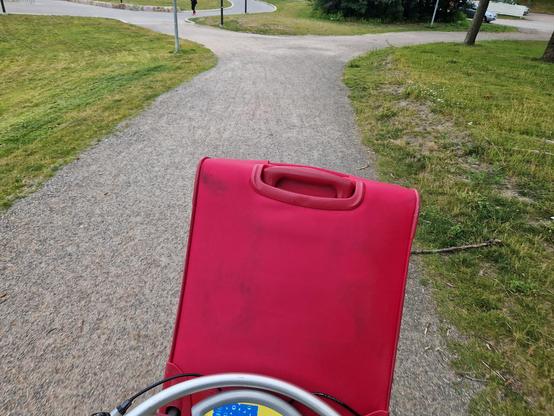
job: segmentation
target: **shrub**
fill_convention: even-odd
[[[428,20],[432,16],[436,0],[313,0],[315,9],[327,14],[340,14],[346,17],[371,18],[376,18],[385,21],[397,21],[401,20],[414,21]],[[437,21],[452,21],[459,20],[460,16],[460,9],[464,7],[468,0],[439,0],[439,5],[436,18]]]

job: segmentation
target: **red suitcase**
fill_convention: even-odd
[[[414,235],[418,210],[418,193],[413,190],[316,168],[259,161],[204,159],[198,166],[185,270],[172,347],[166,369],[166,377],[187,371],[205,375],[229,372],[256,373],[280,378],[313,392],[324,392],[341,400],[363,415],[387,415],[411,243]],[[202,397],[198,395],[173,402],[187,416],[191,406]]]

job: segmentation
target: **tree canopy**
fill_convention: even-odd
[[[387,21],[397,21],[401,20],[414,21],[423,21],[431,18],[435,6],[436,0],[313,0],[315,8],[329,14],[340,14],[345,17],[371,18],[375,18]],[[461,9],[466,6],[467,0],[439,0],[439,6],[437,13],[436,20],[441,21],[453,21],[459,19]]]

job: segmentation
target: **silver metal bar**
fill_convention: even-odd
[[[191,410],[191,416],[203,416],[209,411],[221,406],[238,403],[246,403],[259,404],[270,408],[284,416],[301,416],[297,410],[285,401],[272,394],[257,390],[243,389],[245,390],[233,390],[213,395],[194,405]]]
[[[436,5],[435,3],[434,11],[432,16],[432,20],[431,21],[430,26],[433,26],[435,19],[435,18],[439,3],[439,0],[436,0]]]
[[[318,414],[322,416],[339,416],[338,413],[320,399],[308,392],[292,384],[270,377],[252,374],[240,373],[229,373],[200,377],[177,384],[161,391],[148,399],[126,414],[129,416],[149,416],[161,407],[179,398],[202,391],[216,388],[233,387],[244,387],[265,390],[284,395],[304,405]]]
[[[179,34],[178,31],[178,22],[177,5],[177,1],[173,0],[173,7],[174,27],[174,32],[175,44],[174,51],[175,53],[179,52],[180,48]]]

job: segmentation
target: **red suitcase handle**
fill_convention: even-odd
[[[252,180],[253,186],[260,194],[279,201],[310,208],[333,210],[349,210],[355,208],[362,201],[364,188],[362,182],[321,170],[305,167],[279,165],[275,166],[258,164],[253,167]]]

